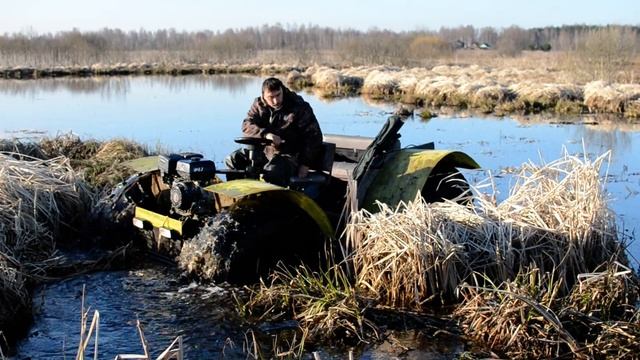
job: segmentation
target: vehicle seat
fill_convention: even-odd
[[[289,180],[291,185],[301,185],[310,183],[323,184],[329,183],[331,176],[336,147],[335,143],[323,142],[322,147],[322,153],[319,160],[310,170],[306,178],[293,177]]]

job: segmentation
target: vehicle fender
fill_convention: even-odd
[[[134,171],[142,173],[151,171],[158,170],[158,156],[154,155],[155,156],[148,156],[134,159],[130,160],[124,161],[119,165]]]
[[[334,231],[330,221],[325,212],[319,207],[315,201],[304,194],[300,192],[281,187],[267,182],[249,179],[240,179],[211,185],[205,188],[205,190],[239,201],[243,198],[249,196],[268,192],[271,195],[276,196],[284,201],[288,201],[293,203],[308,214],[315,222],[323,233],[330,238],[334,238]]]
[[[406,202],[414,200],[432,174],[434,169],[453,169],[457,168],[476,169],[480,167],[471,157],[463,152],[447,150],[405,149],[386,155],[381,168],[366,191],[362,207],[370,211],[377,211],[376,200],[395,208],[401,201]]]

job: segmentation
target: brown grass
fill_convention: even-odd
[[[606,193],[600,182],[599,171],[608,155],[590,161],[567,155],[561,159],[542,166],[526,163],[516,176],[517,182],[503,202],[497,204],[493,195],[477,196],[475,207],[467,207],[453,203],[425,204],[421,200],[392,209],[381,204],[379,213],[371,214],[364,211],[354,214],[347,228],[347,239],[355,272],[356,286],[370,292],[388,305],[421,308],[430,300],[438,299],[450,302],[458,285],[475,270],[498,282],[509,280],[524,269],[534,266],[542,272],[555,271],[565,293],[569,290],[577,275],[594,269],[603,262],[621,255],[614,216],[608,206]]]
[[[338,339],[345,342],[364,341],[378,337],[378,327],[364,316],[366,308],[364,301],[351,285],[347,274],[340,265],[335,265],[324,271],[314,272],[303,266],[292,270],[282,269],[273,273],[271,282],[268,286],[261,281],[259,290],[253,291],[249,300],[240,306],[246,316],[256,318],[258,322],[270,321],[274,322],[293,317],[299,323],[299,327],[303,335],[301,340],[314,342]]]
[[[324,67],[311,67],[306,71],[304,76],[310,77],[310,81],[314,88],[320,92],[319,94],[324,97],[332,97],[347,96],[357,94],[361,87],[363,81],[361,77],[348,75],[332,68]]]
[[[557,300],[558,284],[556,280],[540,274],[537,269],[518,275],[514,280],[503,283],[499,286],[484,287],[476,286],[463,286],[461,290],[463,301],[453,314],[460,319],[461,326],[467,334],[492,349],[511,358],[525,359],[532,358],[553,358],[573,354],[579,358],[578,343],[572,335],[566,331],[556,313],[552,310]],[[477,283],[488,283],[488,279],[478,279]]]
[[[496,286],[487,279],[475,279],[476,286],[464,285],[461,289],[463,301],[454,312],[464,330],[468,335],[510,358],[526,359],[531,358],[571,357],[576,358],[617,358],[632,359],[636,357],[640,347],[636,340],[640,332],[640,325],[636,303],[638,299],[638,278],[631,270],[617,262],[608,262],[603,270],[578,275],[578,283],[568,296],[561,296],[560,283],[549,274],[542,275],[537,269],[521,273],[512,281],[508,281]]]
[[[615,113],[630,118],[639,118],[637,101],[640,97],[640,87],[636,82],[632,64],[625,75],[611,77],[617,82],[611,83],[584,77],[579,67],[582,62],[574,53],[550,52],[526,52],[516,57],[502,57],[494,51],[457,51],[453,59],[447,58],[431,61],[435,66],[415,67],[373,66],[341,67],[334,61],[332,66],[302,66],[274,63],[274,59],[264,58],[260,62],[243,64],[209,63],[194,64],[177,62],[157,63],[96,64],[86,67],[58,67],[47,69],[22,68],[0,69],[0,75],[7,78],[24,78],[56,76],[120,75],[139,74],[251,74],[262,75],[287,74],[287,83],[297,89],[312,86],[319,95],[325,97],[351,96],[360,93],[374,99],[399,100],[406,103],[423,103],[433,106],[453,106],[463,108],[469,107],[485,113],[495,112],[499,115],[514,113],[534,113],[546,111],[562,114],[578,114],[586,111],[592,113]]]
[[[17,155],[12,153],[0,153],[0,306],[0,330],[9,333],[17,327],[12,320],[30,313],[30,297],[26,289],[26,279],[44,275],[47,260],[51,258],[56,246],[55,238],[63,232],[77,226],[78,217],[88,212],[90,194],[78,175],[71,167],[68,159],[62,157],[46,160],[31,158],[27,160],[16,160]]]

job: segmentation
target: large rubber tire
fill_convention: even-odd
[[[471,196],[470,187],[466,179],[457,169],[448,167],[444,168],[435,167],[427,180],[421,194],[428,203],[439,202],[446,200],[454,200],[459,203],[466,204],[471,201]]]
[[[274,195],[262,194],[240,202],[230,210],[222,212],[209,220],[197,236],[184,242],[178,262],[190,275],[200,279],[234,283],[251,283],[267,275],[280,262],[286,265],[296,265],[302,263],[312,267],[317,267],[323,254],[324,236],[315,223],[305,212],[294,204]]]

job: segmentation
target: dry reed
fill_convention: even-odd
[[[578,274],[590,271],[611,258],[623,258],[614,217],[608,206],[606,193],[600,181],[600,170],[609,155],[605,154],[594,161],[568,156],[542,166],[530,163],[523,166],[509,195],[502,203],[496,203],[494,195],[477,197],[475,206],[465,206],[454,203],[427,204],[420,200],[407,204],[402,204],[395,210],[381,204],[379,213],[371,214],[363,210],[353,215],[346,234],[357,287],[365,289],[388,305],[421,308],[430,300],[439,299],[449,303],[457,286],[474,271],[483,273],[496,282],[512,279],[525,268],[535,267],[544,273],[555,270],[563,292],[567,293]]]
[[[258,290],[252,292],[251,299],[240,307],[246,310],[248,316],[259,314],[258,321],[278,321],[290,316],[296,320],[303,335],[302,339],[308,341],[316,341],[334,339],[340,339],[344,341],[364,341],[378,337],[378,330],[376,325],[364,316],[366,308],[362,300],[351,285],[347,274],[341,266],[335,265],[327,270],[319,272],[314,272],[303,266],[299,267],[295,270],[281,269],[273,273],[272,280],[269,286],[261,282]]]
[[[553,310],[559,289],[557,280],[542,274],[535,269],[528,272],[520,273],[513,281],[505,282],[498,286],[483,287],[475,286],[463,286],[461,290],[463,301],[453,314],[460,319],[463,330],[473,338],[510,358],[524,359],[537,358],[555,358],[571,354],[578,355],[579,346],[573,336],[564,329],[561,321]],[[478,283],[492,283],[487,279],[481,279]]]
[[[13,153],[0,153],[0,305],[0,331],[6,330],[14,317],[28,316],[30,309],[30,298],[26,289],[26,279],[43,273],[48,259],[52,256],[56,246],[55,238],[76,225],[80,215],[86,213],[90,193],[84,185],[81,179],[71,167],[68,159],[60,157],[48,160],[41,160]],[[25,158],[30,160],[17,160],[16,157]]]
[[[380,212],[373,214],[363,210],[353,215],[347,230],[347,237],[351,252],[350,260],[354,269],[356,287],[368,290],[384,304],[399,307],[418,307],[437,296],[450,302],[459,283],[461,275],[466,273],[466,252],[463,243],[466,231],[447,216],[445,210],[441,212],[419,200],[406,204],[402,204],[394,210],[380,203]]]
[[[332,97],[345,96],[357,94],[362,86],[363,80],[361,77],[349,75],[332,68],[323,67],[308,69],[305,73],[306,76],[310,77],[311,82],[320,95],[324,97]]]
[[[54,250],[54,238],[63,225],[71,226],[79,214],[83,214],[87,205],[85,196],[89,193],[78,175],[72,168],[67,158],[59,157],[49,160],[32,159],[28,161],[17,160],[6,154],[0,154],[0,225],[2,229],[0,247],[1,252],[15,256],[18,261],[45,258]]]
[[[467,335],[488,345],[493,349],[511,358],[549,358],[553,357],[634,359],[640,350],[637,338],[640,333],[640,325],[636,303],[638,299],[638,278],[630,269],[617,262],[609,262],[605,270],[578,275],[578,282],[569,295],[562,297],[560,282],[547,273],[542,275],[538,269],[521,273],[512,281],[508,281],[496,286],[489,280],[475,278],[475,282],[484,284],[480,286],[461,286],[463,300],[454,313]]]

